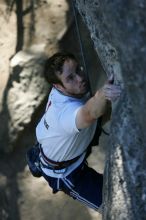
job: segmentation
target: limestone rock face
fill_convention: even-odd
[[[121,220],[125,219],[132,220],[144,220],[146,215],[146,138],[145,134],[146,126],[146,113],[145,109],[146,105],[146,84],[146,64],[145,60],[146,54],[146,12],[145,14],[146,4],[144,0],[123,1],[121,0],[117,1],[81,0],[75,0],[76,6],[89,30],[97,53],[107,74],[107,75],[114,74],[115,79],[115,83],[121,82],[123,88],[123,92],[118,102],[113,105],[113,112],[111,126],[111,140],[109,144],[109,149],[105,171],[104,196],[105,209],[104,212],[103,219],[110,220]]]

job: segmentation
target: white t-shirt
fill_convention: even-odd
[[[80,155],[85,151],[92,139],[95,131],[97,122],[93,123],[90,127],[84,129],[78,130],[76,126],[75,119],[78,111],[85,103],[89,98],[86,97],[79,99],[67,96],[64,95],[54,88],[53,88],[49,96],[48,102],[47,104],[46,111],[36,128],[36,134],[38,142],[42,145],[43,151],[46,156],[50,159],[56,161],[63,161],[70,160]]]

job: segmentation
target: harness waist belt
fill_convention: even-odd
[[[44,153],[42,148],[41,147],[40,145],[40,150],[43,160],[49,165],[53,167],[51,168],[57,169],[55,170],[60,169],[61,169],[65,168],[69,166],[75,162],[79,159],[81,155],[78,156],[70,160],[57,162],[58,161],[54,161],[50,159],[47,157],[46,156]]]

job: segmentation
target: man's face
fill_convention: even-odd
[[[89,85],[84,73],[83,69],[78,64],[75,60],[69,59],[65,61],[63,67],[63,72],[62,74],[58,74],[58,77],[61,81],[63,85],[57,84],[55,86],[66,95],[72,96],[75,97],[80,98],[85,94],[87,93],[89,89]]]

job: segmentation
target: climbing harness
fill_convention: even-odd
[[[82,155],[82,154],[72,159],[66,161],[62,161],[60,162],[54,161],[50,159],[45,155],[41,146],[37,141],[36,144],[27,151],[26,155],[26,159],[29,169],[31,173],[34,177],[41,177],[42,175],[42,169],[40,168],[45,168],[53,170],[54,173],[62,172],[62,169],[66,169],[69,166],[76,162]],[[41,158],[42,158],[44,162],[42,162]]]
[[[82,155],[82,154],[72,159],[65,161],[59,161],[61,162],[54,161],[50,159],[47,157],[46,156],[44,153],[42,148],[40,144],[39,146],[40,150],[40,154],[43,159],[47,165],[48,164],[52,169],[57,170],[58,170],[66,168],[78,160]]]

